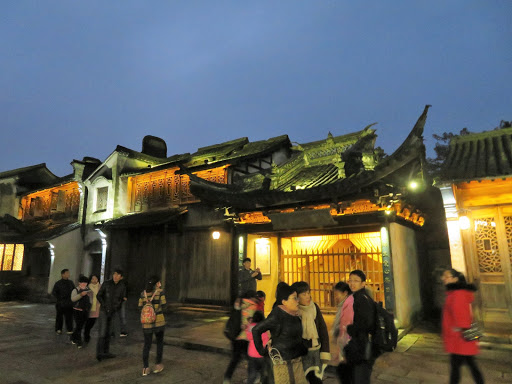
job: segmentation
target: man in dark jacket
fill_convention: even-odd
[[[239,276],[239,296],[241,297],[250,291],[257,292],[257,285],[256,280],[262,280],[262,276],[259,268],[256,268],[256,270],[251,270],[251,259],[246,257],[243,261],[243,266],[240,268],[238,278]]]
[[[56,315],[55,330],[58,335],[62,334],[63,322],[63,318],[65,318],[67,334],[73,334],[73,304],[71,300],[71,293],[75,287],[72,281],[70,279],[69,281],[70,273],[68,269],[63,269],[61,272],[61,279],[55,283],[51,294],[57,299],[56,306]]]
[[[372,355],[371,340],[371,334],[373,334],[375,329],[376,307],[374,301],[368,294],[365,288],[366,275],[360,270],[355,270],[350,273],[348,282],[354,298],[353,308],[354,314],[353,323],[347,327],[347,331],[351,339],[345,348],[347,362],[346,367],[348,375],[352,377],[352,382],[360,384],[369,384],[372,371],[375,360]]]
[[[123,274],[122,270],[116,269],[113,274],[113,278],[103,283],[97,295],[97,300],[101,305],[100,309],[98,338],[96,358],[100,361],[109,358],[115,357],[116,355],[109,353],[110,337],[112,322],[117,311],[120,310],[123,299],[126,295],[126,287],[124,284],[120,284]]]

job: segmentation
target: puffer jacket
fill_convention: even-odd
[[[119,310],[122,304],[124,296],[126,298],[126,288],[125,284],[121,284],[120,282],[116,284],[113,280],[107,280],[101,287],[97,295],[97,300],[101,305],[100,310],[104,312],[109,315]]]
[[[478,354],[479,350],[477,341],[467,341],[463,338],[461,330],[470,328],[472,321],[471,304],[474,300],[474,292],[476,288],[473,284],[455,283],[446,285],[446,300],[443,308],[442,325],[442,334],[444,345],[446,352],[452,354],[472,356]]]
[[[263,345],[261,336],[265,331],[270,331],[272,347],[276,348],[280,353],[283,359],[288,361],[307,354],[307,348],[302,337],[302,325],[300,317],[292,315],[277,306],[272,311],[267,318],[259,323],[253,328],[252,333],[255,346],[259,354],[263,356],[267,353]]]

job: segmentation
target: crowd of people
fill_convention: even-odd
[[[269,315],[265,317],[265,292],[256,290],[256,280],[261,280],[261,271],[251,269],[251,260],[246,258],[239,272],[239,297],[234,304],[235,313],[239,312],[239,329],[233,338],[231,359],[224,375],[224,384],[229,384],[238,363],[246,356],[248,360],[248,384],[261,383],[322,383],[325,370],[329,362],[337,362],[337,377],[342,384],[351,383],[362,384],[369,383],[376,356],[372,351],[371,338],[376,326],[376,305],[366,285],[366,274],[360,270],[351,270],[348,281],[339,281],[334,287],[334,296],[337,306],[336,315],[330,333],[320,308],[312,299],[310,286],[307,282],[299,281],[289,285],[283,282],[278,283],[275,294],[276,300]],[[120,326],[120,336],[127,336],[124,306],[127,300],[126,285],[123,281],[123,271],[116,269],[111,279],[101,284],[97,275],[79,277],[77,287],[69,278],[69,270],[65,269],[61,271],[61,279],[55,283],[52,293],[56,299],[56,312],[55,331],[57,335],[62,335],[64,323],[72,344],[80,348],[90,341],[90,333],[96,322],[99,322],[96,357],[99,361],[116,357],[109,350],[114,321],[118,318]],[[450,355],[450,384],[460,383],[460,366],[468,364],[475,383],[482,384],[484,380],[474,358],[479,352],[477,340],[465,340],[463,331],[469,329],[473,321],[471,306],[476,288],[472,284],[467,284],[463,274],[453,269],[447,269],[440,278],[445,285],[447,296],[443,310],[442,335],[445,349]],[[147,304],[151,307],[151,320],[141,322],[144,339],[142,358],[143,363],[142,376],[150,374],[149,355],[154,335],[157,345],[156,362],[152,373],[160,373],[164,368],[162,363],[165,326],[164,310],[166,299],[159,276],[152,276],[141,293],[138,304],[142,315]],[[330,352],[331,339],[336,348]]]
[[[90,342],[92,329],[98,321],[98,338],[96,348],[96,357],[98,361],[117,357],[110,352],[110,339],[115,334],[115,330],[119,327],[119,337],[127,337],[126,310],[127,292],[126,285],[123,280],[123,270],[117,269],[113,272],[112,279],[108,280],[101,284],[97,275],[85,276],[79,276],[77,287],[70,279],[70,271],[64,268],[61,272],[61,279],[55,283],[51,294],[56,298],[56,312],[55,331],[57,335],[62,335],[64,324],[71,343],[81,349]],[[164,368],[162,364],[165,321],[163,311],[166,301],[159,277],[155,276],[148,279],[145,289],[141,294],[139,300],[139,309],[146,304],[150,304],[155,316],[154,322],[142,325],[144,337],[144,344],[142,356],[143,364],[142,376],[146,376],[150,373],[149,362],[149,354],[154,334],[157,342],[156,364],[152,373],[160,373]]]

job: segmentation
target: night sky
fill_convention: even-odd
[[[433,133],[458,132],[465,127],[474,132],[492,129],[502,120],[512,120],[512,0],[370,1],[327,0],[231,1],[153,1],[3,0],[0,9],[0,172],[45,162],[58,177],[72,172],[71,160],[91,156],[104,160],[118,144],[140,151],[143,137],[149,134],[166,139],[169,155],[195,151],[200,147],[247,136],[253,142],[287,133],[293,142],[316,141],[327,137],[328,132],[339,135],[359,130],[376,121],[377,143],[389,154],[401,144],[427,104],[431,104],[425,134],[428,155],[433,156]]]

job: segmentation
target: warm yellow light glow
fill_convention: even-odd
[[[24,245],[22,244],[16,244],[15,250],[14,259],[12,270],[15,271],[20,271],[22,270],[22,266],[24,251]]]
[[[220,232],[218,231],[213,231],[212,233],[212,237],[214,240],[218,240],[220,237]]]
[[[466,230],[470,228],[470,221],[468,217],[466,216],[460,216],[459,219],[459,226],[461,230]]]
[[[414,190],[418,188],[418,183],[415,181],[411,181],[409,184],[410,189]]]
[[[259,238],[255,240],[256,243],[262,245],[266,245],[270,243],[270,240],[267,238]]]

